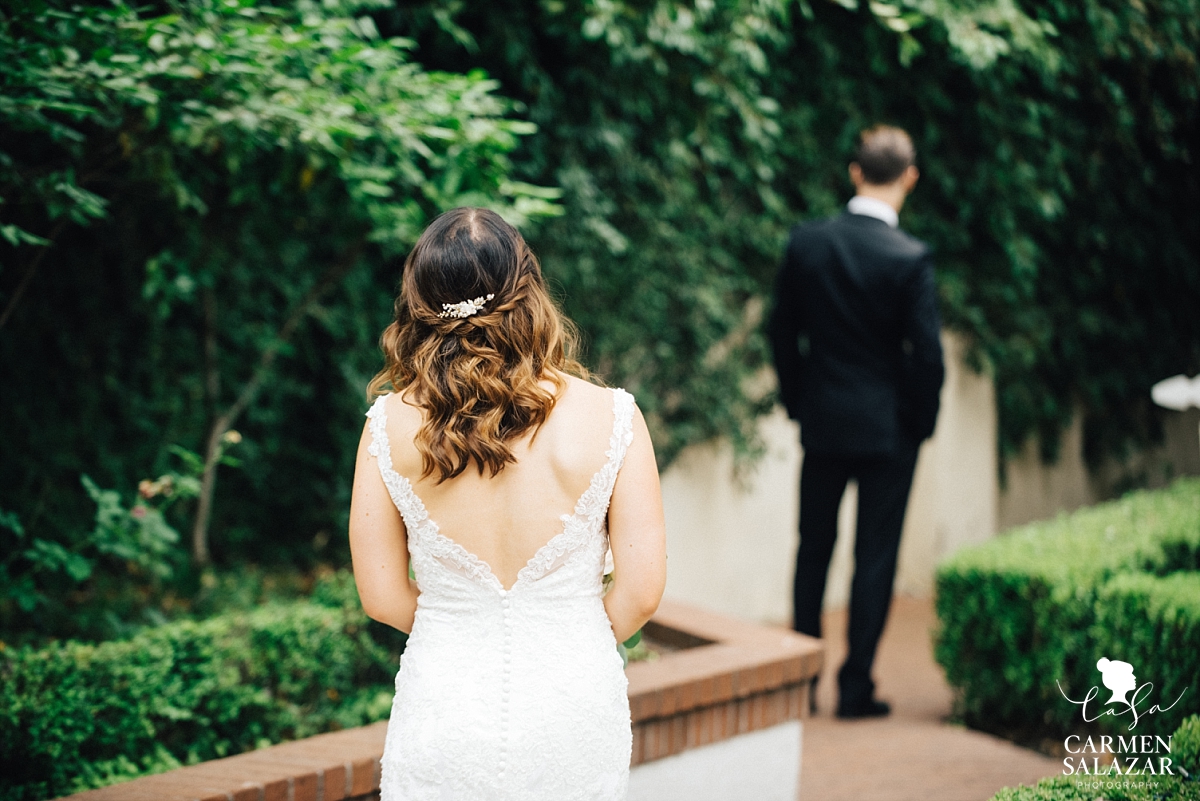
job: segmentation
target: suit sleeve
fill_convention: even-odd
[[[784,254],[775,284],[773,308],[768,324],[767,331],[779,384],[781,399],[790,417],[799,421],[799,401],[801,389],[803,360],[798,347],[799,336],[806,330],[806,322],[803,317],[803,308],[797,284],[797,267],[792,258],[792,249],[795,238],[794,232]]]
[[[905,313],[903,325],[903,337],[907,343],[901,401],[901,424],[915,440],[922,441],[931,436],[934,430],[940,402],[939,395],[944,379],[943,355],[940,340],[940,317],[938,311],[932,257],[927,252],[917,264],[905,286]]]

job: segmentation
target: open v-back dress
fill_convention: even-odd
[[[612,432],[606,461],[570,513],[561,515],[562,530],[535,553],[507,591],[487,564],[441,533],[409,481],[394,470],[387,436],[384,397],[369,410],[370,454],[376,457],[384,482],[405,523],[412,566],[420,591],[412,631],[401,661],[382,763],[381,801],[609,801],[626,797],[631,746],[631,732],[626,677],[602,600],[602,576],[608,543],[606,516],[613,488],[632,435],[633,397],[614,388]]]

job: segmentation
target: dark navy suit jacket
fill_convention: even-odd
[[[926,244],[874,217],[847,213],[793,227],[777,280],[774,307],[768,327],[783,402],[792,418],[801,422],[801,441],[806,451],[839,454],[889,454],[918,443],[932,434],[939,406],[939,392],[944,376],[931,251]]]

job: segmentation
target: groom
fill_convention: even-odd
[[[930,247],[898,229],[898,212],[919,178],[910,135],[897,127],[877,126],[861,133],[855,160],[848,169],[857,192],[840,216],[801,224],[792,230],[777,280],[774,309],[768,327],[782,398],[790,417],[799,421],[804,455],[800,485],[800,538],[794,588],[794,629],[820,638],[822,602],[836,535],[839,503],[849,479],[858,481],[858,503],[854,574],[850,598],[848,655],[839,672],[838,717],[853,718],[888,715],[889,705],[875,698],[871,668],[890,605],[900,537],[919,444],[932,434],[937,416],[943,367]]]

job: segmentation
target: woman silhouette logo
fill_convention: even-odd
[[[1102,672],[1102,681],[1105,687],[1112,691],[1112,696],[1106,704],[1119,703],[1132,706],[1132,704],[1126,697],[1127,693],[1136,689],[1137,685],[1132,664],[1118,660],[1110,660],[1103,657],[1098,660],[1096,667]]]
[[[1089,716],[1087,706],[1101,695],[1099,688],[1093,685],[1082,700],[1071,699],[1058,682],[1060,692],[1066,700],[1081,707],[1083,721],[1090,723],[1104,716],[1118,717],[1130,712],[1132,719],[1128,728],[1132,731],[1136,726],[1140,717],[1170,710],[1180,701],[1188,688],[1184,688],[1174,702],[1165,708],[1159,704],[1153,704],[1143,711],[1138,709],[1138,705],[1146,700],[1155,687],[1150,681],[1138,687],[1132,664],[1118,660],[1111,660],[1102,656],[1095,665],[1102,675],[1102,684],[1113,692],[1105,706],[1117,704],[1116,708],[1106,708],[1099,711],[1093,716]],[[1127,697],[1132,690],[1133,694],[1132,699]]]

